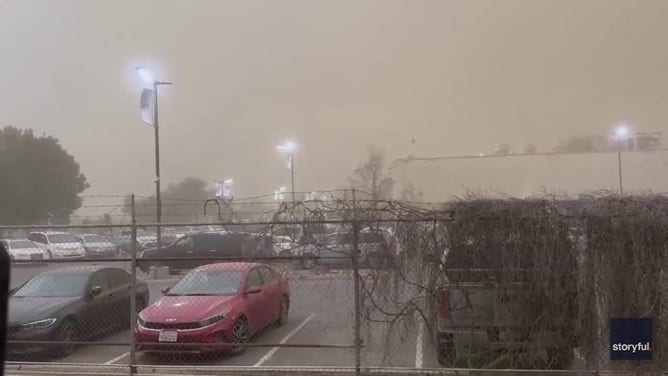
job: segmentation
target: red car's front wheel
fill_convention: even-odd
[[[247,321],[244,319],[239,319],[234,325],[232,329],[232,341],[233,345],[231,351],[231,353],[235,355],[240,354],[244,352],[247,347],[243,346],[249,342],[250,335]]]
[[[276,321],[277,326],[282,326],[286,324],[288,320],[289,304],[289,303],[288,299],[284,299],[281,305],[278,317]]]

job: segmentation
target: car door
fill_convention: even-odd
[[[253,334],[264,328],[267,324],[268,313],[266,312],[267,306],[266,295],[264,291],[253,294],[246,293],[251,288],[256,287],[263,289],[264,285],[260,271],[257,267],[250,270],[247,274],[245,289],[246,315],[248,318],[249,328]]]
[[[263,282],[263,294],[265,294],[266,305],[265,310],[267,314],[266,320],[268,325],[278,317],[281,307],[282,299],[279,281],[274,275],[273,271],[265,266],[259,267]]]
[[[195,252],[195,236],[184,236],[170,246],[166,247],[162,253],[163,257],[173,258],[176,260],[170,260],[165,262],[166,265],[175,270],[192,268],[197,262],[192,258],[196,257]]]
[[[350,255],[352,255],[352,237],[348,234],[335,234],[325,238],[325,244],[320,246],[320,258],[319,263],[324,264],[340,264],[350,262]]]
[[[130,316],[131,276],[126,272],[120,269],[111,268],[103,270],[106,277],[109,288],[109,302],[111,311],[109,312],[111,324],[110,325],[114,327],[122,327],[129,324]]]
[[[215,253],[217,257],[220,257],[220,261],[234,261],[242,256],[245,239],[245,236],[237,234],[215,234]]]
[[[88,283],[84,292],[84,299],[85,303],[80,315],[81,328],[86,333],[91,335],[98,334],[107,329],[112,321],[111,313],[112,309],[109,296],[109,289],[106,276],[100,269],[90,275]],[[101,290],[99,294],[95,296],[91,296],[91,291],[95,286],[99,286]]]
[[[218,260],[210,258],[220,257],[218,235],[214,234],[203,234],[194,236],[193,257],[201,259],[199,260],[193,260],[192,265],[193,268],[199,266],[218,262]]]

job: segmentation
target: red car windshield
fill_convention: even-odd
[[[243,276],[243,272],[239,271],[211,270],[193,270],[185,276],[172,287],[167,295],[170,296],[209,296],[232,295],[236,294],[240,287]]]

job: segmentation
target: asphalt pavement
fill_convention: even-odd
[[[253,340],[253,344],[266,344],[266,346],[250,347],[241,355],[208,357],[203,356],[156,358],[137,352],[137,363],[147,365],[254,366],[283,366],[306,367],[355,366],[355,352],[354,348],[275,347],[276,344],[299,345],[352,345],[354,338],[354,299],[353,280],[349,277],[321,275],[310,278],[290,278],[291,304],[288,323],[280,328],[271,328]],[[424,344],[424,334],[420,328],[406,328],[398,332],[382,323],[362,322],[361,333],[364,347],[362,351],[362,366],[377,367],[384,366],[438,368],[433,351]],[[62,359],[42,360],[69,363],[106,364],[129,364],[129,346],[88,345],[79,348],[71,355]],[[12,267],[11,284],[16,287],[37,273],[51,269],[85,264],[79,262],[39,265],[16,265]],[[140,278],[148,280],[152,303],[160,298],[162,289],[171,285],[176,279],[151,280],[141,273]],[[130,342],[130,331],[126,330],[100,338],[99,342]],[[127,262],[112,262],[104,264],[128,269]]]

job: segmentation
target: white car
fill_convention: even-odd
[[[39,261],[49,259],[49,256],[46,250],[38,244],[28,239],[4,239],[0,241],[4,245],[8,252],[11,260],[28,260]]]
[[[84,247],[89,257],[114,257],[118,255],[118,251],[116,246],[109,240],[105,237],[100,235],[94,234],[82,234],[76,237]]]
[[[63,232],[33,232],[28,235],[27,239],[42,245],[46,250],[51,258],[81,258],[86,256],[85,248],[77,238],[71,234]]]

